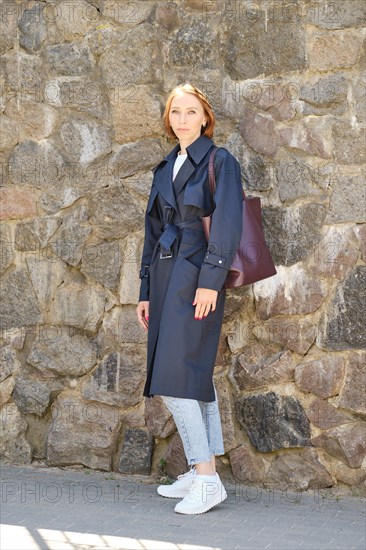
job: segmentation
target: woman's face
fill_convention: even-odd
[[[205,125],[207,120],[202,106],[199,100],[192,94],[188,93],[183,93],[185,94],[175,96],[172,100],[169,115],[169,121],[173,131],[180,140],[191,143],[201,135],[201,125]]]

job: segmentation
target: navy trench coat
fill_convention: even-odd
[[[227,274],[240,242],[242,226],[242,189],[240,164],[226,148],[221,148],[216,152],[215,164],[216,191],[212,202],[208,179],[208,161],[214,142],[206,136],[202,135],[186,147],[187,157],[172,182],[173,167],[180,148],[179,144],[160,162],[152,169],[154,176],[145,213],[145,234],[140,273],[141,283],[139,301],[149,301],[149,313],[147,355],[147,375],[143,396],[162,395],[200,400],[208,402],[216,400],[212,380],[222,324],[226,292],[224,285]],[[218,290],[216,309],[200,320],[194,320],[195,306],[191,305],[198,287]],[[201,216],[212,213],[210,239],[208,244],[203,231]]]

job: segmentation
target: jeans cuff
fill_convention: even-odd
[[[195,465],[199,463],[206,462],[210,462],[211,460],[211,456],[212,456],[211,454],[209,458],[206,457],[202,458],[195,459],[197,458],[189,459],[187,459],[188,466],[189,465]]]
[[[220,456],[226,454],[224,449],[218,449],[220,450],[215,450],[211,452],[211,456],[212,455]]]
[[[226,454],[224,450],[218,450],[220,451],[215,451],[210,453],[210,457],[209,459],[205,458],[193,459],[187,459],[188,466],[189,465],[194,465],[198,463],[205,462],[210,462],[212,454],[213,455],[222,455]]]

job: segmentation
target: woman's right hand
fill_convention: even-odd
[[[148,329],[149,311],[149,301],[140,301],[137,306],[136,311],[138,320],[141,326],[146,330]]]

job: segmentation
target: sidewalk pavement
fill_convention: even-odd
[[[178,500],[161,497],[156,492],[157,485],[142,476],[126,476],[114,473],[47,467],[2,465],[1,470],[1,529],[0,550],[131,550],[235,550],[269,549],[336,550],[365,549],[365,499],[359,497],[337,496],[326,490],[303,492],[290,492],[251,487],[240,484],[224,483],[229,497],[224,502],[201,515],[184,515],[173,512]]]

